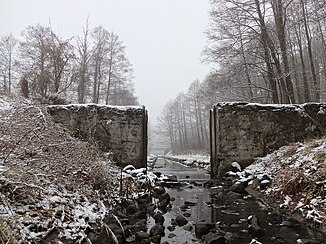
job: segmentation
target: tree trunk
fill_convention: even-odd
[[[303,95],[304,93],[304,102],[309,102],[311,101],[309,84],[308,81],[306,71],[306,67],[303,52],[302,40],[301,35],[300,26],[297,28],[295,25],[295,31],[297,39],[299,50],[300,59],[302,71],[303,85],[304,90]]]
[[[271,90],[272,90],[272,99],[273,103],[279,103],[278,92],[277,88],[276,79],[275,79],[271,61],[269,49],[268,44],[268,35],[266,25],[260,8],[260,4],[259,0],[255,0],[256,8],[259,18],[260,27],[261,33],[260,32],[261,37],[261,41],[263,46],[264,54],[264,59],[267,69],[267,76]]]
[[[281,51],[281,54],[283,63],[285,80],[285,86],[286,90],[285,91],[286,101],[290,103],[295,103],[295,100],[293,86],[290,73],[289,63],[287,53],[287,48],[285,30],[285,25],[286,21],[284,12],[282,0],[274,0],[272,1],[274,16],[277,31],[277,35]],[[282,76],[282,73],[278,74]]]
[[[309,33],[309,29],[308,27],[306,10],[304,1],[300,1],[301,3],[302,8],[303,20],[305,31],[307,42],[308,55],[309,57],[311,72],[312,76],[312,80],[314,88],[314,100],[315,102],[319,102],[320,100],[320,90],[315,69],[312,51],[311,38]]]

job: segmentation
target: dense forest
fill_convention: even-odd
[[[118,35],[105,29],[101,25],[91,29],[90,30],[88,20],[81,35],[74,36],[68,39],[64,39],[54,32],[50,25],[46,26],[39,25],[25,27],[18,39],[11,34],[0,37],[0,90],[7,92],[12,92],[21,93],[24,97],[28,98],[32,96],[40,99],[59,98],[63,101],[83,103],[88,102],[116,105],[134,105],[139,104],[135,95],[133,80],[133,68],[126,55],[126,48],[123,44]]]
[[[166,105],[159,118],[159,128],[164,136],[169,139],[173,153],[178,153],[192,151],[205,151],[209,149],[208,138],[209,110],[216,102],[234,101],[290,104],[288,103],[326,102],[326,0],[210,0],[210,23],[206,32],[207,44],[203,51],[202,57],[203,61],[215,67],[202,81],[197,80],[192,82],[187,92],[180,93]]]

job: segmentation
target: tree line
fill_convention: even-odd
[[[44,26],[39,24],[27,27],[22,31],[20,36],[16,39],[12,34],[0,36],[0,90],[7,92],[13,92],[20,93],[27,98],[31,96],[41,98],[46,98],[54,95],[72,102],[84,103],[89,102],[116,105],[138,105],[138,99],[135,95],[133,79],[133,68],[126,55],[126,48],[123,44],[118,35],[105,29],[104,27],[99,26],[89,29],[88,20],[81,34],[68,39],[64,39],[54,32],[50,25]]]
[[[163,129],[165,136],[170,139],[170,143],[173,151],[178,153],[183,151],[198,150],[204,150],[208,148],[208,142],[205,137],[208,133],[209,110],[216,102],[233,101],[285,104],[313,102],[324,102],[326,98],[326,20],[326,0],[210,0],[210,22],[206,34],[208,43],[202,52],[203,62],[214,67],[202,82],[196,81],[190,85],[189,90],[193,90],[196,83],[197,96],[181,93],[172,101],[166,105],[159,119],[160,123],[159,127]]]

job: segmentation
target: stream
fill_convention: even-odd
[[[165,159],[159,158],[154,165],[153,172],[160,172],[166,175],[175,175],[182,186],[176,187],[166,187],[166,191],[170,194],[172,201],[172,208],[164,214],[165,220],[165,236],[161,239],[161,243],[165,242],[182,244],[189,243],[203,243],[195,236],[195,224],[203,221],[216,224],[218,233],[223,235],[227,240],[227,242],[211,242],[214,243],[232,243],[236,244],[255,243],[262,243],[266,244],[271,243],[324,243],[325,234],[313,231],[297,221],[290,219],[286,219],[279,215],[259,201],[248,195],[243,195],[228,191],[229,185],[226,183],[210,188],[203,187],[204,182],[210,179],[209,174],[201,169],[187,167],[179,163]],[[192,226],[192,230],[186,230],[182,227],[176,225],[175,230],[170,230],[166,227],[171,226],[171,220],[175,219],[178,214],[183,215],[186,211],[188,215],[186,218]],[[252,215],[256,217],[258,226],[261,231],[257,232],[250,230],[248,222]],[[179,209],[184,206],[185,202],[194,203],[186,209]],[[154,220],[150,218],[147,224],[150,228],[154,223]]]

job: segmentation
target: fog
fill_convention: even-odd
[[[191,82],[197,79],[203,79],[208,73],[208,67],[201,63],[200,56],[205,44],[205,32],[209,20],[208,16],[209,0],[203,0],[98,0],[94,1],[80,0],[35,0],[23,1],[13,0],[7,1],[1,0],[0,6],[2,10],[0,18],[0,31],[1,35],[13,33],[16,37],[29,25],[39,24],[46,25],[51,25],[55,32],[66,38],[81,34],[88,17],[90,27],[101,25],[105,28],[118,34],[125,45],[127,55],[133,65],[135,77],[134,81],[137,95],[141,104],[146,106],[149,112],[150,119],[154,124],[157,117],[166,103],[180,92],[185,92]]]

